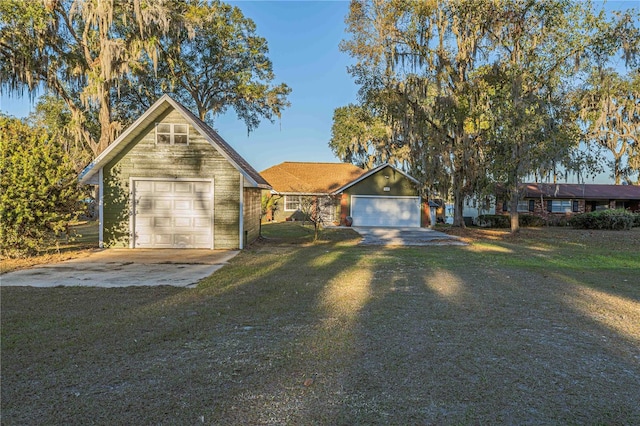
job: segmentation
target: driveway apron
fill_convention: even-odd
[[[157,286],[194,287],[201,280],[209,276],[238,254],[238,251],[193,249],[108,249],[95,251],[87,257],[79,258],[53,264],[41,265],[31,268],[0,275],[0,286],[21,286],[44,287],[71,286],[104,287]]]
[[[388,246],[421,246],[444,245],[467,245],[459,237],[450,235],[427,228],[398,228],[376,227],[354,227],[353,229],[360,234],[363,238],[360,244],[365,245]]]

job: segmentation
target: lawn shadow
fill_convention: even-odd
[[[548,274],[527,250],[511,243],[497,243],[486,250],[459,247],[389,248],[356,246],[356,239],[338,237],[315,244],[261,242],[250,247],[194,289],[159,288],[143,289],[2,289],[3,422],[27,423],[35,417],[46,423],[137,423],[282,424],[560,423],[637,423],[640,374],[637,341],[603,322],[598,315],[610,315],[608,308],[590,313],[580,280],[569,283],[565,276]],[[626,301],[631,308],[638,305],[633,299]],[[600,295],[587,294],[597,303]]]
[[[355,345],[358,355],[345,370],[342,395],[343,406],[329,424],[422,423],[524,423],[575,422],[635,423],[640,417],[636,401],[640,399],[640,338],[638,304],[630,300],[624,311],[625,323],[634,330],[625,332],[605,324],[587,309],[579,282],[572,285],[536,271],[528,271],[497,264],[485,270],[485,255],[464,255],[465,264],[450,263],[448,252],[461,249],[446,249],[434,263],[433,252],[425,253],[431,261],[411,264],[411,257],[399,255],[393,272],[386,267],[373,270],[372,295],[356,321]]]

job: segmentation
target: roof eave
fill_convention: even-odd
[[[120,151],[118,150],[124,141],[134,138],[141,130],[141,124],[159,109],[162,103],[167,102],[171,105],[174,105],[171,98],[166,94],[161,97],[143,114],[132,124],[112,143],[87,166],[83,170],[79,176],[79,181],[82,185],[88,183],[93,176],[109,161],[115,157]]]
[[[413,182],[417,185],[421,184],[418,180],[399,169],[395,167],[388,163],[385,163],[363,174],[357,178],[350,182],[337,189],[330,194],[337,195],[343,192],[343,191],[367,178],[381,170],[386,167],[389,167],[398,172]]]

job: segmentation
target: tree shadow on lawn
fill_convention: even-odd
[[[39,289],[2,289],[3,422],[26,423],[37,417],[44,423],[81,423],[368,424],[463,423],[483,421],[509,423],[543,422],[579,422],[632,423],[638,417],[639,377],[638,341],[603,325],[574,303],[581,297],[579,284],[568,285],[559,277],[545,277],[541,272],[495,262],[487,266],[487,255],[455,247],[393,249],[355,246],[353,239],[299,247],[265,244],[254,246],[194,289]]]
[[[259,246],[239,255],[228,268],[224,268],[194,290],[170,289],[52,289],[41,291],[2,288],[3,420],[19,423],[37,418],[44,423],[71,421],[75,423],[122,423],[197,422],[203,415],[206,421],[249,423],[262,419],[274,407],[251,408],[238,397],[248,388],[267,386],[264,392],[282,387],[295,390],[295,394],[304,393],[305,369],[296,368],[300,359],[298,345],[301,334],[312,333],[321,321],[315,303],[326,282],[347,270],[363,256],[363,252],[351,250],[354,243],[348,241],[304,247]],[[136,295],[131,302],[126,299],[129,294]]]
[[[371,285],[379,290],[357,319],[356,346],[360,355],[344,378],[344,404],[330,423],[452,424],[481,423],[519,424],[578,423],[635,424],[640,418],[640,326],[639,304],[630,302],[624,309],[626,323],[632,333],[624,333],[599,321],[588,311],[576,305],[576,299],[585,304],[581,285],[516,270],[504,270],[499,273],[485,273],[475,268],[480,266],[471,256],[465,266],[441,265],[418,274],[411,270],[376,281]]]

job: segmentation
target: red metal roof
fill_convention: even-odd
[[[573,184],[531,183],[524,184],[524,197],[534,198],[543,196],[545,198],[571,198],[613,200],[636,200],[640,199],[640,186],[636,185],[619,185],[597,184]]]

